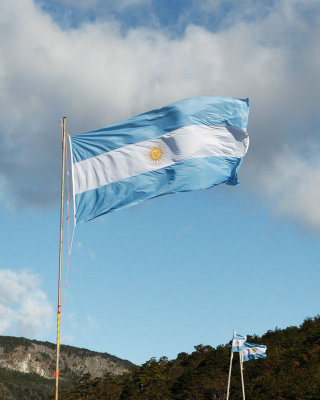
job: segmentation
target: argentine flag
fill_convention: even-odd
[[[244,344],[246,340],[246,336],[243,336],[238,334],[234,334],[232,342],[232,352],[241,352],[244,348]]]
[[[268,357],[266,355],[267,346],[263,345],[254,344],[246,342],[245,341],[243,350],[241,351],[242,355],[242,361],[247,361],[255,359],[264,358]]]
[[[117,209],[137,204],[145,200],[172,193],[210,188],[221,183],[232,185],[238,184],[237,171],[248,148],[249,139],[246,131],[249,107],[248,99],[239,99],[223,97],[203,96],[178,101],[162,108],[147,112],[120,123],[101,129],[71,136],[70,141],[72,157],[73,192],[76,223],[84,222]]]

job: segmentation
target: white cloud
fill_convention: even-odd
[[[265,191],[272,199],[275,203],[275,209],[282,215],[298,218],[301,221],[308,224],[312,229],[319,230],[320,224],[320,213],[318,212],[320,201],[320,192],[319,188],[320,180],[320,161],[318,155],[304,159],[295,154],[289,152],[282,155],[275,160],[272,167],[268,173],[264,175],[263,182],[266,189]]]
[[[18,273],[3,268],[0,272],[0,334],[16,335],[39,338],[48,331],[52,322],[52,307],[49,302],[46,295],[40,287],[38,276],[25,271]]]
[[[0,134],[0,186],[6,188],[6,203],[33,206],[49,205],[59,200],[60,142],[60,128],[58,122],[61,116],[66,115],[68,132],[73,133],[101,127],[182,98],[206,94],[213,94],[240,97],[250,96],[251,106],[249,125],[251,137],[251,147],[241,171],[240,179],[254,191],[261,191],[261,182],[265,182],[264,192],[278,202],[275,207],[285,213],[289,212],[283,205],[283,198],[276,189],[271,189],[268,178],[281,166],[272,162],[287,157],[288,148],[294,155],[294,162],[304,158],[304,169],[312,169],[312,162],[300,154],[309,154],[318,138],[317,117],[320,95],[320,82],[317,78],[320,65],[317,38],[320,34],[320,4],[315,2],[279,1],[255,20],[256,8],[253,1],[247,1],[250,15],[232,13],[227,15],[228,23],[215,32],[190,24],[181,37],[173,37],[158,29],[142,28],[128,29],[125,35],[117,22],[103,22],[85,23],[74,29],[64,30],[30,0],[19,0],[12,2],[0,0],[2,11],[0,17]],[[314,212],[320,189],[318,185],[309,191],[309,206]],[[289,214],[311,225],[308,213],[293,207]],[[290,180],[289,184],[293,198],[300,202],[303,194],[292,188],[295,184]],[[213,11],[220,7],[220,2],[212,1]],[[280,178],[273,178],[280,184]],[[210,7],[209,0],[204,5]]]
[[[0,303],[0,334],[2,334],[2,335],[8,332],[13,320],[14,320],[15,316],[15,315],[14,311]]]

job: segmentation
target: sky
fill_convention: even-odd
[[[203,95],[216,95],[250,99],[249,125],[250,146],[239,172],[240,186],[221,185],[210,190],[164,196],[77,226],[68,269],[68,222],[65,218],[64,246],[62,343],[113,354],[139,364],[153,357],[175,358],[179,352],[190,352],[199,344],[215,346],[228,343],[235,328],[241,334],[261,334],[269,330],[300,324],[305,318],[319,315],[320,241],[320,165],[319,152],[320,54],[317,47],[320,34],[320,2],[311,0],[256,1],[252,0],[121,0],[117,1],[87,0],[0,0],[0,236],[0,334],[55,342],[59,248],[61,157],[61,117],[67,116],[67,133],[76,134],[103,127],[184,98]],[[69,238],[74,227],[70,216]]]

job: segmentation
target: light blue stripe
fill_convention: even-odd
[[[267,355],[265,354],[249,354],[247,355],[243,355],[243,357],[242,361],[245,362],[251,360],[267,358]]]
[[[75,196],[76,210],[76,217],[77,223],[81,223],[112,211],[139,203],[145,200],[172,193],[196,190],[209,188],[224,182],[231,185],[235,185],[238,183],[237,172],[242,160],[241,158],[229,157],[208,157],[191,159],[179,162],[171,166],[134,176],[109,184],[105,186],[82,193]]]
[[[256,347],[265,349],[268,347],[264,345],[255,344],[247,342],[245,342],[244,345],[245,347],[250,348],[254,348]]]
[[[245,341],[246,340],[246,336],[243,336],[239,334],[234,334],[233,339],[234,340],[241,340]]]
[[[101,129],[89,132],[71,136],[71,140],[73,153],[73,162],[81,161],[127,145],[159,137],[164,134],[185,126],[194,125],[221,126],[229,126],[243,129],[247,127],[249,104],[248,99],[239,99],[224,97],[206,96],[202,96],[178,101],[162,108],[156,109],[137,116],[123,122]]]

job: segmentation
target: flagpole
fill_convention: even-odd
[[[229,400],[230,388],[231,377],[232,365],[233,357],[232,344],[231,346],[231,354],[230,359],[229,372],[228,379],[227,392],[227,396],[226,400]],[[233,332],[233,337],[235,337],[236,331],[235,329]]]
[[[63,245],[63,222],[64,200],[64,191],[65,169],[65,165],[66,143],[66,117],[63,117],[62,126],[62,165],[61,188],[61,198],[60,221],[60,235],[59,258],[59,270],[58,293],[58,299],[57,322],[57,341],[56,356],[55,387],[55,400],[58,400],[58,394],[59,372],[59,368],[60,346],[60,328],[61,306],[61,302],[62,280],[62,267]]]
[[[239,354],[240,366],[241,378],[242,388],[242,392],[243,400],[245,400],[245,392],[244,385],[243,370],[243,366],[242,353],[240,350]]]

